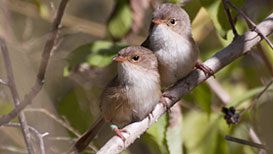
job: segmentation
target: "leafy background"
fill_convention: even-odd
[[[71,132],[46,114],[29,110],[25,111],[27,115],[29,124],[41,132],[50,132],[45,138],[47,153],[60,153],[66,151],[76,138],[76,132],[83,133],[95,120],[99,113],[99,96],[103,88],[116,73],[116,68],[110,59],[124,46],[141,44],[147,35],[152,11],[151,4],[156,0],[88,0],[74,1],[70,0],[64,19],[56,49],[50,63],[46,76],[46,83],[43,90],[28,109],[45,109],[71,126],[75,131]],[[165,115],[132,145],[122,153],[127,154],[145,153],[158,154],[215,154],[240,154],[244,153],[251,154],[260,152],[255,148],[230,142],[224,139],[225,134],[251,141],[248,129],[254,129],[263,143],[271,147],[273,134],[271,130],[273,126],[269,117],[272,117],[272,87],[257,101],[257,106],[243,115],[239,124],[229,127],[224,120],[221,109],[224,105],[207,83],[203,83],[182,99],[178,107],[179,118],[175,119],[175,124],[171,128],[169,122],[172,118],[171,113]],[[23,0],[10,0],[2,4],[0,16],[0,35],[8,36],[8,44],[11,54],[17,82],[21,95],[28,91],[34,80],[42,49],[47,35],[49,31],[51,18],[59,1]],[[216,79],[229,96],[228,106],[235,106],[240,112],[248,107],[254,98],[272,78],[273,52],[265,42],[261,42],[260,46],[253,48],[249,54],[237,60],[216,74]],[[201,58],[205,60],[233,41],[233,35],[223,7],[222,0],[168,0],[172,3],[181,3],[191,17],[194,38],[199,46],[201,53]],[[273,4],[272,0],[232,0],[232,2],[243,10],[257,23],[261,21],[273,11]],[[25,147],[20,130],[14,128],[0,127],[0,153],[15,153],[5,147],[12,147],[24,151]],[[85,153],[94,153],[93,149],[98,149],[113,135],[109,127],[105,127],[92,144],[93,148],[88,148]],[[6,114],[13,108],[7,89],[0,85],[0,114]],[[236,27],[240,35],[249,29],[244,21],[235,11],[231,10],[232,16],[237,19]],[[0,77],[5,77],[5,72],[1,62]],[[265,56],[269,63],[263,60]]]

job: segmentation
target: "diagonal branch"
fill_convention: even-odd
[[[251,29],[255,31],[260,35],[262,36],[260,37],[264,37],[263,38],[271,48],[273,51],[273,46],[269,39],[259,30],[254,22],[241,10],[229,0],[225,0],[225,3],[229,4],[232,8],[236,10],[245,20],[246,21],[250,28]]]
[[[46,132],[42,134],[36,129],[33,127],[29,126],[29,129],[35,134],[39,141],[40,151],[41,154],[45,154],[45,149],[44,140],[43,138],[48,135],[50,134],[47,132]],[[19,128],[22,126],[18,123],[9,123],[7,124],[4,125],[10,127],[15,127]]]
[[[235,24],[232,18],[230,10],[228,6],[227,5],[226,0],[222,0],[225,12],[228,18],[228,20],[230,24],[235,38],[238,36],[238,33],[235,27]]]
[[[42,108],[28,108],[23,111],[25,112],[40,112],[46,115],[51,118],[62,126],[68,130],[76,136],[79,137],[81,136],[77,130],[76,130],[71,126],[67,123],[65,122],[61,119],[55,116],[47,110]]]
[[[241,144],[246,145],[260,149],[266,149],[265,146],[266,145],[256,143],[241,139],[230,136],[225,136],[225,138],[226,140]]]
[[[7,46],[6,47],[6,43],[4,39],[0,37],[0,45],[3,57],[4,62],[6,69],[8,81],[7,82],[8,86],[10,90],[15,108],[20,105],[21,101],[16,87],[15,80],[14,76],[11,62]],[[34,152],[31,141],[31,138],[28,125],[27,126],[27,122],[24,113],[19,113],[19,120],[21,127],[19,128],[21,128],[28,151],[29,152],[27,153],[34,154]]]
[[[210,78],[207,80],[206,81],[207,84],[210,88],[216,95],[221,101],[224,104],[222,105],[226,105],[230,102],[231,98],[229,94],[228,94],[217,80],[213,78]]]
[[[262,38],[257,32],[249,31],[244,34],[245,35],[240,36],[236,39],[228,46],[217,53],[212,57],[203,63],[212,69],[212,71],[217,72],[241,56],[245,54],[254,46],[262,40]],[[110,153],[112,154],[119,153],[129,146],[131,144],[142,134],[166,112],[166,109],[160,102],[155,108],[152,113],[154,117],[146,118],[139,122],[133,123],[129,125],[124,128],[128,133],[124,134],[126,139],[125,143],[116,136],[112,137],[96,154],[106,154]],[[176,83],[176,84],[165,91],[169,96],[172,96],[173,100],[167,99],[169,98],[164,98],[166,102],[169,106],[173,106],[181,97],[190,92],[190,91],[208,78],[202,71],[198,70],[193,70],[188,76],[181,80]],[[263,35],[267,36],[273,32],[273,12],[262,22],[257,26]]]
[[[58,31],[60,23],[64,13],[65,8],[67,4],[68,0],[62,0],[59,6],[56,14],[54,18],[50,34],[48,36],[42,55],[42,59],[38,72],[36,81],[34,85],[31,89],[30,92],[25,95],[23,101],[15,108],[9,113],[1,117],[0,118],[0,126],[4,124],[5,123],[7,123],[17,116],[19,112],[24,109],[27,105],[31,104],[32,100],[34,99],[41,89],[44,83],[45,74],[49,61],[55,42],[58,36]]]

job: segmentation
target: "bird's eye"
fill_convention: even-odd
[[[169,20],[170,23],[174,25],[176,24],[176,20],[177,19],[173,18]]]
[[[134,61],[138,61],[140,57],[137,55],[136,55],[132,57],[133,62]]]

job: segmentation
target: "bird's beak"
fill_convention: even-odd
[[[125,57],[121,56],[115,56],[115,58],[114,56],[112,60],[118,62],[123,62],[127,60]]]
[[[152,19],[152,23],[156,24],[157,25],[161,24],[165,22],[165,20],[159,19]]]

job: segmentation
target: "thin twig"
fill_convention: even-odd
[[[250,128],[249,131],[249,135],[252,141],[259,144],[262,144],[261,140],[259,138],[253,129],[254,128]],[[266,150],[262,149],[260,149],[259,154],[266,154]]]
[[[256,143],[241,139],[230,136],[225,136],[225,139],[229,141],[235,142],[241,144],[246,145],[260,149],[266,149],[265,146],[266,145]]]
[[[4,39],[0,37],[0,44],[4,62],[6,69],[8,81],[8,86],[11,92],[12,97],[15,108],[21,104],[20,98],[16,87],[15,80],[14,76],[11,62],[7,46],[6,47],[6,43]],[[30,154],[34,154],[34,150],[32,146],[30,134],[29,130],[24,113],[19,113],[19,121],[21,125],[22,132],[28,151]]]
[[[50,134],[47,132],[46,132],[42,134],[37,130],[33,127],[29,126],[29,128],[34,134],[35,132],[35,134],[39,141],[40,151],[41,154],[45,154],[45,147],[43,138],[48,135]],[[10,122],[10,123],[4,125],[4,126],[15,127],[20,128],[21,125],[18,123],[14,123]]]
[[[234,9],[245,19],[249,26],[251,26],[250,29],[252,29],[252,30],[257,32],[262,38],[263,36],[263,38],[271,48],[273,51],[273,46],[269,39],[262,33],[261,32],[257,27],[257,26],[244,12],[231,2],[229,1],[231,0],[226,0],[224,1],[228,4]]]
[[[7,81],[4,80],[0,78],[0,84],[2,84],[6,86],[8,86],[8,85]]]
[[[41,154],[45,154],[46,153],[45,150],[45,146],[43,138],[48,135],[50,134],[47,132],[46,132],[42,134],[38,132],[35,128],[31,127],[30,126],[30,130],[33,130],[31,131],[35,133],[37,138],[38,138],[39,141],[40,151]]]
[[[28,152],[24,149],[17,147],[5,145],[0,145],[0,149],[14,153],[21,154],[27,154]]]
[[[227,15],[229,23],[230,23],[234,36],[234,38],[237,38],[238,34],[237,29],[236,31],[235,25],[233,20],[229,9],[226,3],[226,0],[222,0],[222,1],[226,15]]]
[[[63,16],[66,5],[68,1],[69,0],[62,0],[58,8],[58,10],[54,18],[54,20],[52,26],[51,31],[46,42],[42,55],[42,60],[40,64],[39,70],[38,72],[36,81],[34,85],[31,89],[30,92],[25,95],[23,100],[20,105],[19,105],[9,113],[8,114],[1,117],[0,118],[0,126],[4,124],[4,123],[8,123],[11,120],[16,117],[19,112],[24,109],[27,105],[31,104],[32,101],[37,94],[38,94],[42,87],[44,82],[45,74],[48,64],[51,53],[54,46],[54,43],[57,37],[58,32],[58,28],[61,22],[61,20]]]
[[[260,144],[262,144],[260,139],[259,139],[257,135],[253,129],[254,128],[250,128],[249,130],[249,134],[252,140],[257,143]]]
[[[213,78],[209,78],[206,82],[212,91],[214,92],[224,105],[226,105],[230,102],[231,98],[229,94],[228,94],[217,80]]]
[[[220,83],[215,79],[211,78],[209,78],[206,82],[210,87],[213,91],[219,98],[224,105],[228,105],[229,101],[230,103],[231,98],[228,93],[224,90]],[[257,143],[261,144],[261,142],[256,132],[251,128],[249,131],[249,134],[253,141]]]
[[[62,126],[68,130],[72,133],[79,138],[80,136],[81,138],[81,134],[71,126],[70,126],[68,122],[66,122],[63,120],[57,117],[53,114],[48,111],[48,110],[40,108],[28,108],[23,111],[25,112],[38,112],[42,113],[46,115],[54,120]],[[89,144],[89,149],[90,147],[93,151],[97,151],[97,149],[93,144]],[[71,142],[71,137],[70,140]]]
[[[257,102],[259,99],[268,89],[273,83],[273,78],[264,88],[263,90],[254,97],[250,103],[250,105],[240,113],[240,116],[244,115],[247,111],[251,110],[257,103]]]
[[[59,118],[53,115],[53,114],[46,110],[41,108],[40,109],[34,108],[28,108],[23,111],[25,112],[39,112],[44,114],[51,118],[61,125],[72,133],[78,137],[82,136],[81,135],[81,134],[67,123],[62,120]]]
[[[62,22],[64,26],[69,28],[69,30],[85,33],[93,36],[97,38],[104,38],[106,34],[106,29],[107,29],[105,25],[98,22],[93,21],[80,18],[76,16],[67,14],[64,18]],[[12,0],[8,0],[7,7],[13,11],[28,17],[37,18],[44,20],[46,22],[51,21],[51,16],[40,16],[36,6],[33,4],[29,2],[25,1]],[[141,43],[145,38],[142,36],[137,35],[131,43],[136,45]],[[80,24],[74,24],[76,23],[82,23]]]
[[[207,66],[212,69],[213,72],[217,72],[238,58],[246,54],[254,46],[258,43],[263,39],[257,32],[249,31],[244,34],[245,35],[240,36],[229,45],[220,51],[203,63]],[[142,134],[166,112],[166,107],[159,103],[152,112],[153,117],[148,117],[141,121],[133,123],[123,128],[129,133],[123,134],[127,141],[124,142],[117,136],[112,137],[96,154],[112,154],[119,153],[122,151],[135,141]],[[172,100],[164,97],[165,102],[169,108],[176,103],[181,97],[190,92],[190,91],[208,78],[201,70],[196,69],[191,72],[188,76],[180,80],[175,84],[164,92],[169,96],[171,96]],[[257,26],[262,32],[266,36],[273,33],[273,12],[263,21]]]
[[[71,139],[71,137],[62,137],[59,136],[55,137],[48,137],[48,140],[63,141],[67,141],[71,143],[71,141],[77,142],[76,141],[78,140],[76,139]]]

